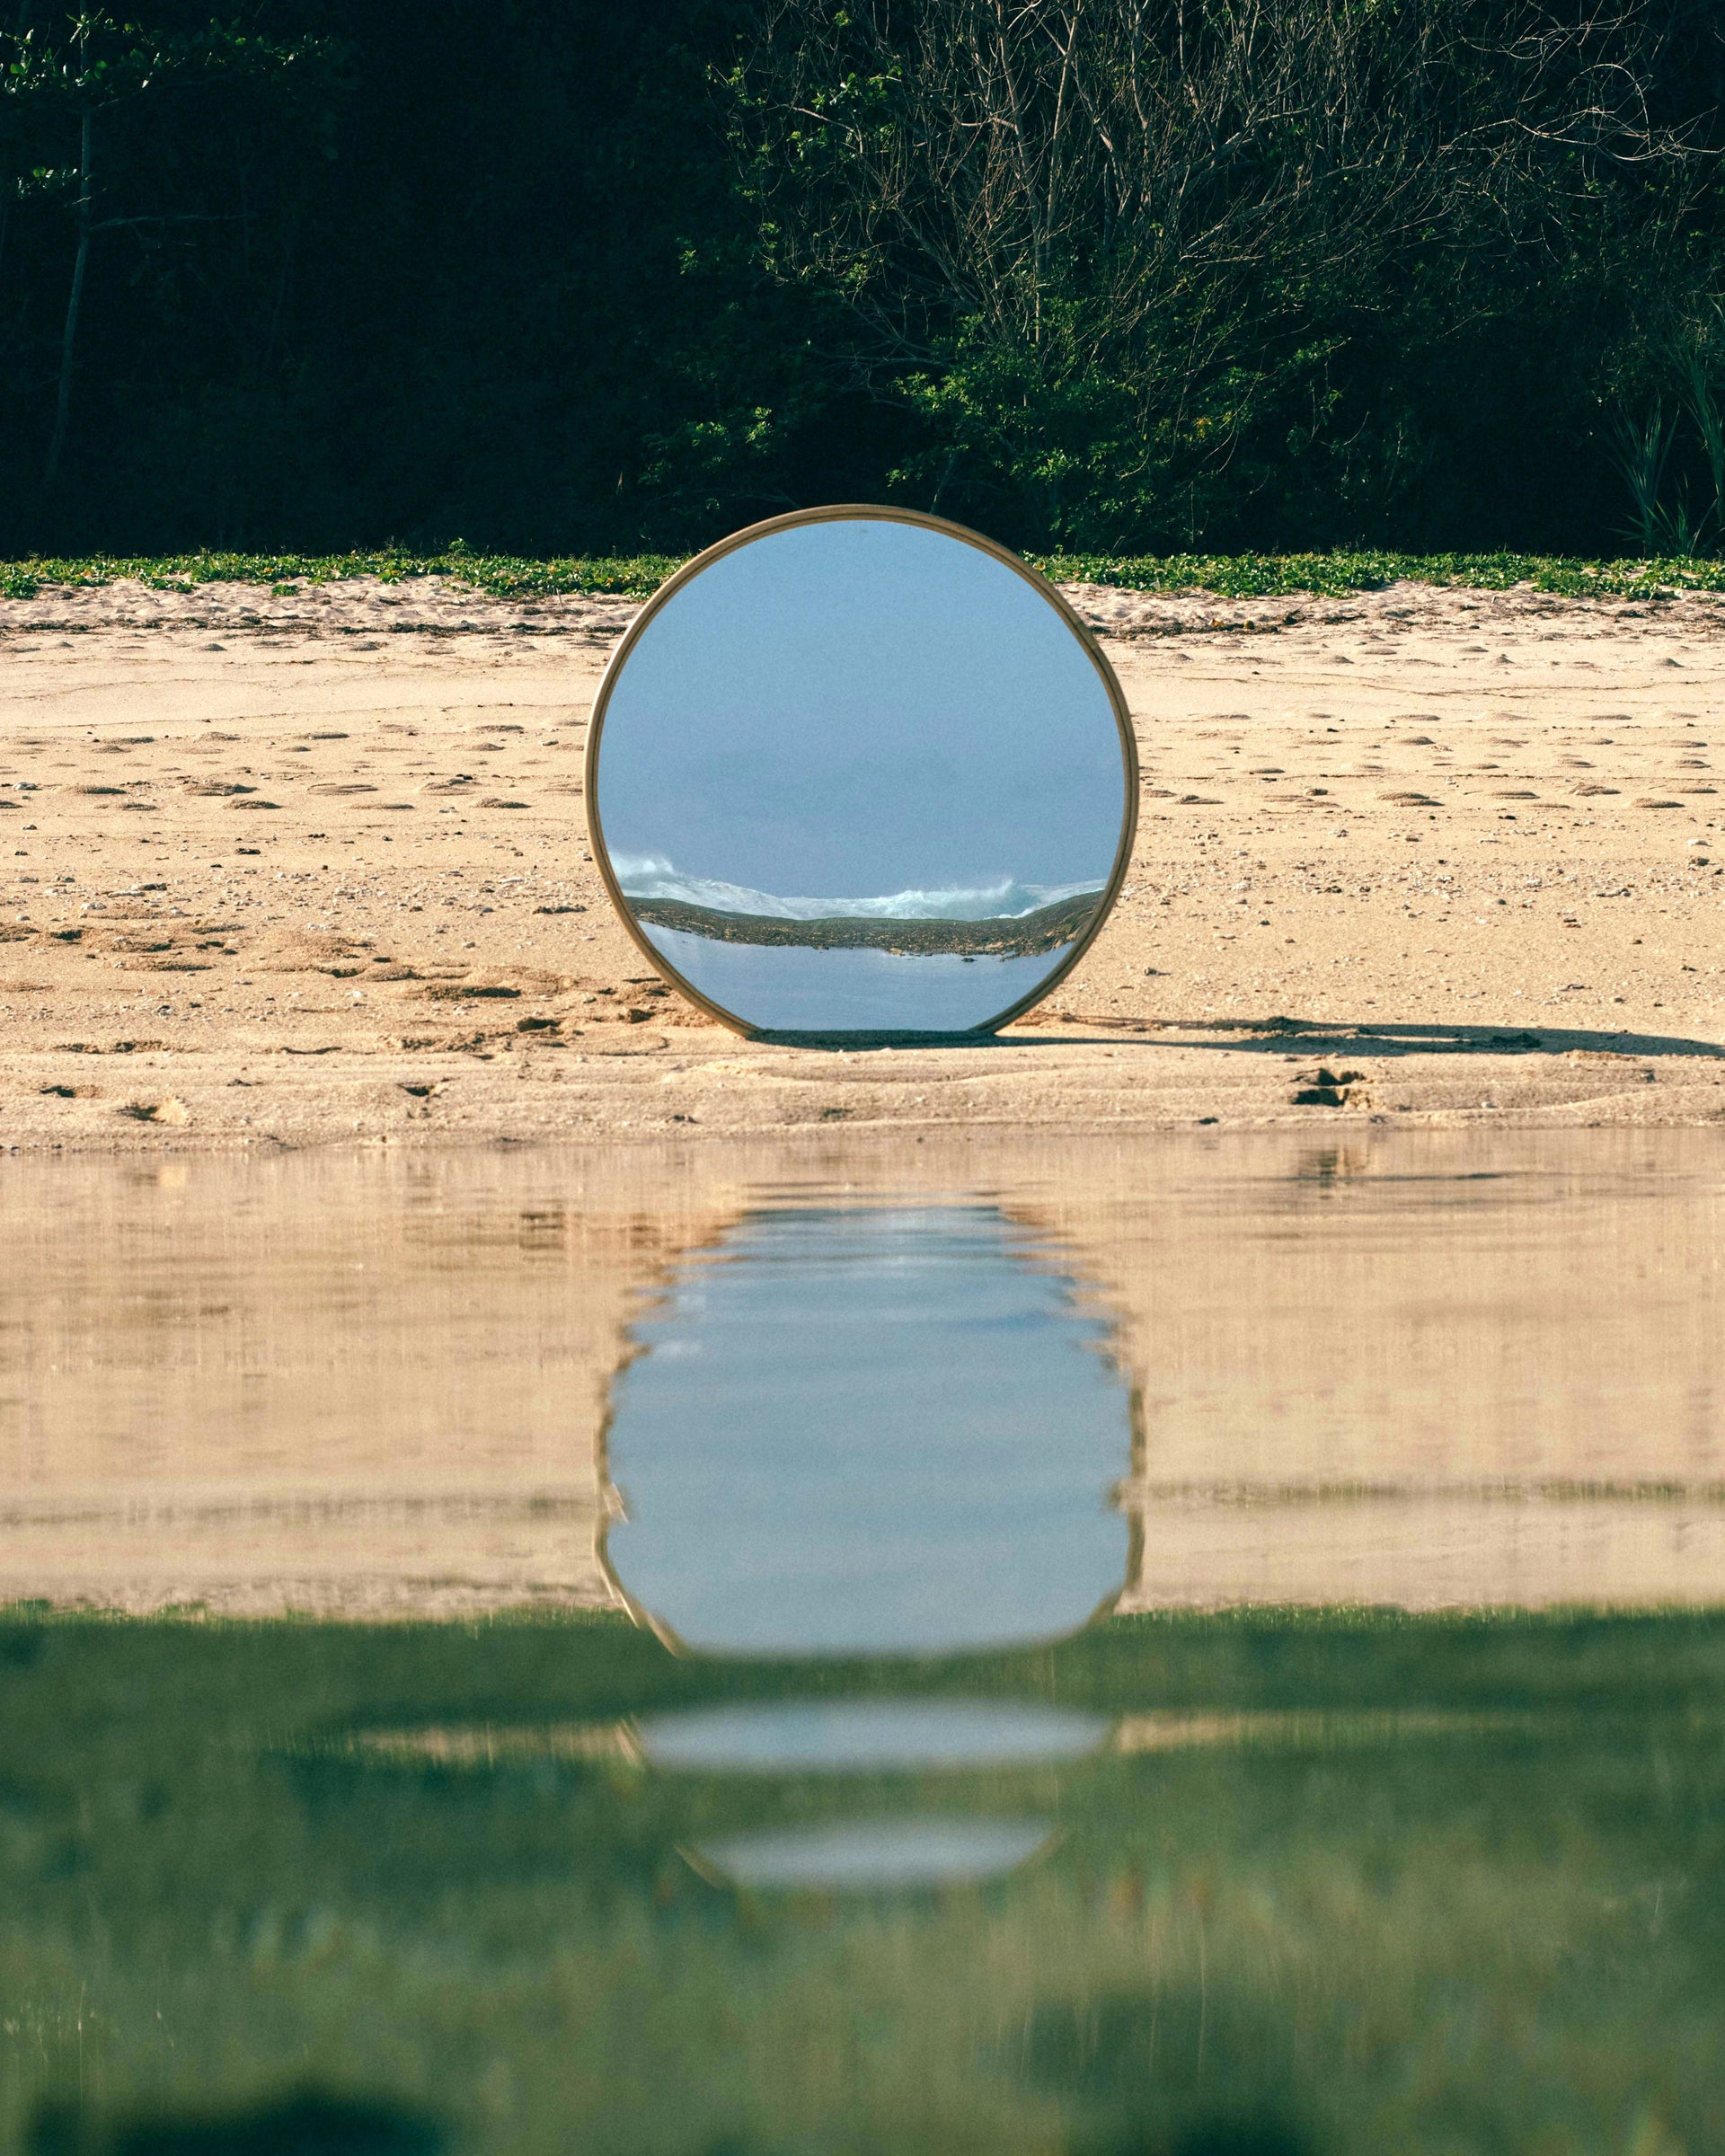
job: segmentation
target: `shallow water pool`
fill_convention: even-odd
[[[1708,1134],[1427,1135],[1322,1146],[1293,1138],[854,1147],[7,1164],[0,1171],[0,1580],[8,1757],[0,1772],[0,2137],[20,2150],[1318,2151],[1700,2150],[1725,2142],[1715,1901],[1725,1866],[1725,1143]]]

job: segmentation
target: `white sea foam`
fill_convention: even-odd
[[[611,865],[626,897],[674,901],[718,912],[787,920],[848,919],[937,920],[1011,919],[1022,917],[1049,905],[1102,891],[1103,879],[1057,886],[1034,885],[1009,878],[983,888],[933,890],[911,889],[880,897],[823,897],[780,896],[722,881],[687,876],[665,859],[644,857],[615,857]]]

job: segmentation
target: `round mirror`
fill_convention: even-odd
[[[850,507],[801,513],[752,527],[700,555],[667,583],[634,623],[600,685],[588,747],[587,797],[596,859],[625,923],[655,966],[712,1015],[747,1033],[986,1032],[1022,1012],[1067,971],[1099,929],[1126,870],[1137,808],[1136,760],[1124,702],[1113,674],[1075,614],[1045,580],[988,540],[913,512]]]

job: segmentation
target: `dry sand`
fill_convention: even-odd
[[[586,718],[600,670],[632,609],[615,601],[499,602],[430,580],[282,592],[220,585],[170,595],[128,584],[0,602],[0,1145],[16,1150],[162,1150],[780,1133],[803,1125],[1083,1132],[1215,1124],[1700,1124],[1725,1118],[1725,611],[1714,600],[1592,604],[1404,586],[1349,600],[1225,602],[1075,589],[1123,677],[1145,762],[1138,848],[1121,906],[1080,970],[1031,1018],[990,1046],[818,1053],[741,1041],[658,985],[609,912],[586,845],[579,780]]]

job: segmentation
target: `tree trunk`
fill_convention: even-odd
[[[51,490],[57,479],[67,429],[75,348],[93,224],[91,167],[93,113],[87,107],[82,115],[77,220],[77,245],[63,333],[55,422],[45,464],[44,486]]]

